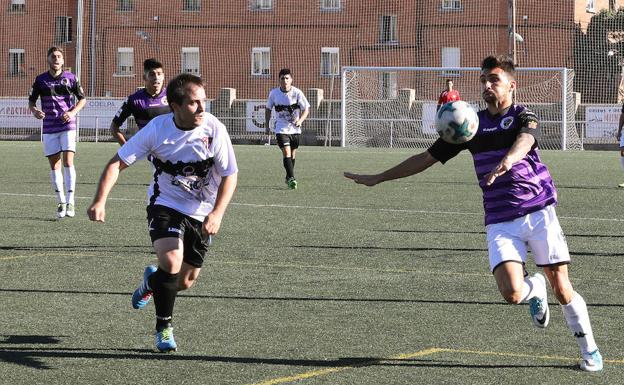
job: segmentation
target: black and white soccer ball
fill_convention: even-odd
[[[447,142],[453,144],[459,144],[464,143],[472,139],[477,132],[479,124],[478,115],[471,105],[464,101],[455,101],[442,105],[436,114],[435,123],[435,128],[442,139]]]

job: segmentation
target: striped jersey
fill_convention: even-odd
[[[303,92],[299,89],[293,86],[288,92],[284,92],[278,86],[270,91],[267,102],[267,106],[268,110],[275,109],[276,114],[275,129],[276,134],[301,134],[301,127],[297,127],[294,123],[301,116],[302,112],[310,107],[309,103]]]
[[[483,202],[486,225],[513,220],[557,203],[557,193],[552,179],[547,168],[542,162],[539,155],[537,145],[539,130],[526,128],[530,122],[537,122],[537,117],[526,106],[512,105],[503,114],[492,116],[486,109],[478,112],[479,120],[479,128],[474,138],[468,142],[458,145],[450,144],[439,139],[427,150],[434,158],[443,163],[449,160],[466,148],[471,152],[476,173],[483,195]],[[486,177],[500,162],[508,152],[521,132],[527,132],[537,137],[534,145],[523,159],[515,163],[509,171],[495,179],[492,185],[486,186]]]
[[[159,94],[154,96],[150,95],[143,87],[134,93],[129,95],[114,117],[113,121],[117,127],[121,127],[127,118],[132,114],[139,129],[143,128],[151,119],[157,116],[171,112],[166,96],[166,88],[163,88]]]
[[[43,133],[46,134],[67,131],[76,129],[76,123],[75,118],[65,124],[61,118],[64,113],[72,109],[75,105],[72,95],[79,101],[85,97],[84,92],[75,75],[68,71],[64,71],[57,77],[53,77],[48,71],[36,77],[29,94],[29,101],[35,105],[38,98],[41,97],[41,109],[45,114],[43,121]]]
[[[215,117],[208,113],[204,113],[203,124],[190,130],[182,130],[175,125],[172,112],[154,118],[118,150],[118,156],[125,164],[130,165],[150,154],[154,169],[152,181],[148,189],[148,204],[165,206],[202,222],[213,209],[222,178],[238,172],[236,160],[230,138],[224,125]]]

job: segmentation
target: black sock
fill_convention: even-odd
[[[294,172],[295,162],[295,158],[291,158],[292,162],[293,170],[293,174]]]
[[[154,303],[156,310],[156,330],[161,330],[171,325],[172,321],[172,317],[175,300],[178,290],[178,274],[171,274],[164,271],[159,267],[150,278],[149,284],[153,292]]]
[[[294,172],[293,167],[294,169],[293,159],[289,157],[284,157],[283,160],[283,164],[286,171],[286,177],[287,179],[293,177],[294,177]]]

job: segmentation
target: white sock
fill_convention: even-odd
[[[566,305],[560,305],[569,328],[575,336],[580,348],[582,354],[586,355],[598,349],[594,339],[586,304],[583,298],[579,294],[575,292],[572,301]]]
[[[50,175],[51,181],[56,194],[57,199],[57,203],[65,203],[65,197],[63,185],[63,177],[62,173],[60,169],[56,170],[51,170]]]
[[[65,181],[65,185],[67,188],[67,203],[74,204],[74,194],[76,182],[76,171],[74,165],[69,167],[65,167],[65,171],[64,175]]]
[[[620,158],[620,162],[623,169],[624,169],[624,156],[621,156]]]
[[[525,277],[522,288],[522,296],[521,303],[529,299],[534,297],[543,298],[546,296],[545,287],[540,279],[535,276]]]

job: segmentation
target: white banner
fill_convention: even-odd
[[[266,101],[258,102],[248,101],[246,107],[246,130],[249,132],[265,132],[265,121]],[[273,128],[275,121],[274,112],[272,112],[271,120],[269,125]]]
[[[586,106],[586,137],[591,138],[615,138],[618,126],[619,119],[622,108],[621,106]]]
[[[431,103],[424,103],[422,107],[422,129],[423,133],[428,134],[437,134],[435,126],[435,120],[437,104]]]
[[[28,107],[28,98],[21,98],[19,99],[0,99],[0,128],[37,128],[41,127],[41,121],[34,118]]]

